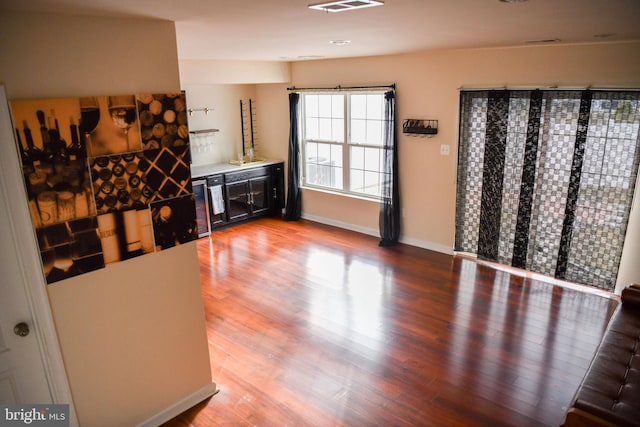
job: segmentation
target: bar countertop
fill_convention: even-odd
[[[241,165],[226,163],[191,165],[191,175],[193,179],[200,178],[212,175],[237,171],[252,168],[271,165],[284,162],[281,160],[276,160],[266,159],[266,160],[247,162]]]

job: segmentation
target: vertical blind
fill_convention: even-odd
[[[623,91],[498,90],[494,91],[462,91],[460,99],[460,120],[455,251],[477,254],[479,258],[497,262],[560,278],[609,290],[614,289],[636,182],[639,161],[640,91]]]

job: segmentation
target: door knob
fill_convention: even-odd
[[[14,333],[19,336],[23,337],[27,336],[30,332],[30,330],[28,324],[24,322],[20,322],[14,326]]]

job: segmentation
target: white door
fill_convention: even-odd
[[[1,303],[0,318],[0,403],[40,403],[44,404],[52,403],[52,397],[50,392],[37,337],[33,332],[34,322],[20,270],[20,266],[15,239],[20,238],[14,231],[10,204],[25,197],[21,188],[12,188],[8,176],[12,171],[5,171],[4,164],[10,159],[17,161],[17,155],[15,147],[11,152],[9,142],[13,140],[12,127],[7,104],[3,87],[0,96],[0,128],[2,143],[3,170],[0,174],[0,233],[2,243],[0,245],[0,299]],[[22,322],[22,326],[21,337],[14,332],[14,328]]]
[[[0,84],[0,404],[34,404],[65,403],[70,404],[71,425],[76,424],[75,414],[51,315],[35,237],[28,210],[21,169],[4,87]],[[14,331],[15,327],[22,323],[22,328]]]
[[[9,223],[6,219],[8,215],[7,201],[5,195],[11,190],[3,186],[0,201],[0,235],[3,241],[0,247],[0,299],[2,306],[0,312],[0,403],[53,403],[36,336],[33,332],[34,326],[34,321],[28,304],[19,269],[19,262],[12,240],[6,238],[13,234]],[[19,337],[13,330],[19,324],[23,324],[20,333],[28,335]]]

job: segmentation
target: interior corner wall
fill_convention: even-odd
[[[79,423],[88,426],[119,426],[139,424],[212,382],[195,241],[181,246],[130,260],[46,286]],[[5,83],[8,99],[45,98],[132,93],[163,93],[180,90],[174,23],[166,21],[78,16],[3,13],[0,17],[0,81]],[[26,196],[21,190],[10,196],[18,203],[26,203]]]
[[[289,120],[289,106],[287,84],[260,84],[256,86],[256,98],[258,103],[257,126],[259,134],[259,155],[271,159],[287,160],[288,156]]]
[[[400,194],[402,208],[401,241],[418,246],[441,251],[452,251],[454,239],[458,125],[459,119],[459,88],[542,87],[556,86],[566,87],[640,88],[640,42],[630,42],[482,49],[446,50],[388,56],[294,62],[291,67],[291,83],[297,87],[321,87],[374,85],[396,83],[397,102],[396,109],[398,121],[414,118],[439,120],[439,133],[430,139],[399,134]],[[350,228],[377,231],[379,206],[368,201],[309,190],[302,190],[303,215],[338,224],[347,224]],[[262,124],[261,132],[284,135],[284,131],[273,130],[268,127],[288,127],[288,109],[280,108],[270,121]],[[636,260],[621,264],[621,270],[632,270],[624,279],[640,281],[640,253],[624,254],[623,260]],[[286,98],[286,91],[269,94],[279,106]],[[440,154],[442,145],[450,146],[450,155]],[[277,143],[286,146],[286,138]],[[640,209],[634,209],[636,217]]]
[[[194,111],[188,118],[189,127],[190,131],[209,129],[219,129],[214,133],[191,135],[190,139],[192,151],[192,164],[197,165],[219,163],[224,163],[237,158],[237,153],[241,150],[243,139],[243,125],[245,130],[245,148],[250,145],[249,132],[251,124],[247,121],[249,110],[249,99],[254,100],[253,109],[254,117],[260,117],[263,111],[269,109],[267,103],[263,106],[256,102],[256,85],[226,84],[219,84],[197,85],[183,83],[182,88],[186,93],[187,107],[196,110],[205,108],[214,109],[206,114],[202,111]],[[240,100],[243,100],[245,113],[243,124],[240,114]],[[260,151],[261,145],[256,134],[256,154],[265,157]]]

